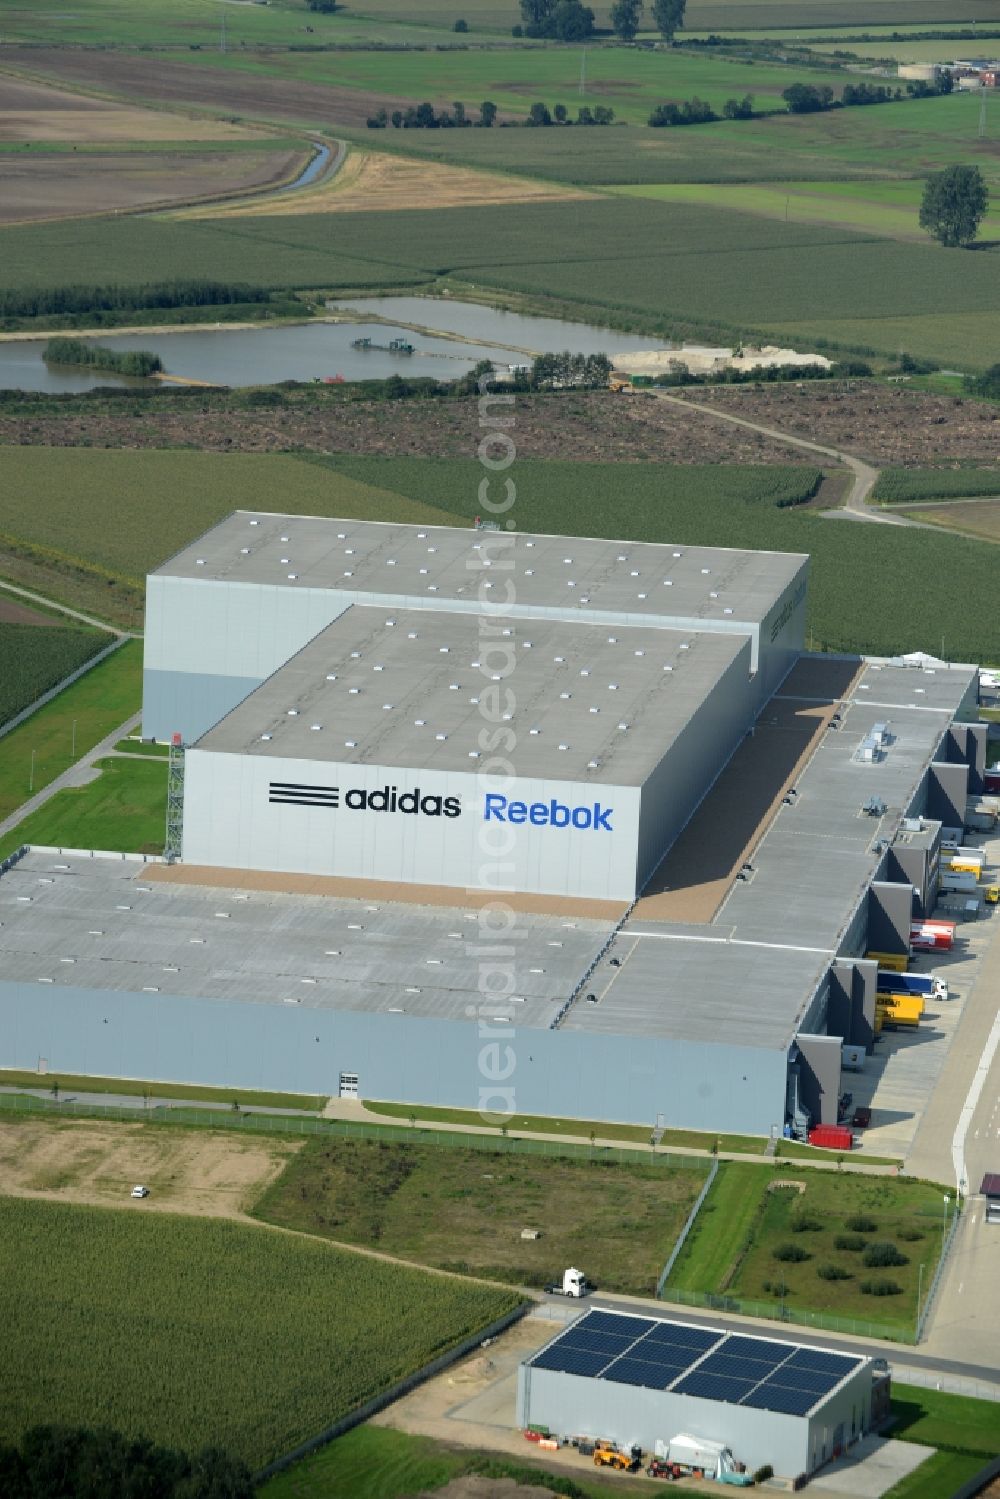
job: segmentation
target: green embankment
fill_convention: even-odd
[[[327,1101],[323,1096],[254,1091],[217,1087],[205,1087],[162,1082],[49,1072],[45,1074],[2,1067],[0,1071],[0,1086],[53,1091],[57,1087],[59,1096],[86,1092],[122,1095],[139,1098],[149,1096],[182,1100],[214,1102],[230,1105],[235,1101],[243,1108],[275,1108],[320,1112]]]
[[[165,834],[167,778],[165,763],[150,759],[145,761],[110,757],[95,762],[100,776],[84,786],[59,791],[0,841],[0,859],[24,843],[53,847],[105,850],[156,855],[162,853]]]

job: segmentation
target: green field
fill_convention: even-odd
[[[0,622],[0,726],[34,702],[108,644],[109,637],[100,633],[73,628],[25,625]]]
[[[847,182],[798,182],[743,184],[665,184],[623,187],[617,190],[624,194],[675,203],[698,203],[790,222],[818,223],[896,238],[912,238],[924,243],[927,237],[917,221],[923,188],[921,180],[868,180]],[[979,233],[988,239],[1000,232],[1000,202],[994,201]]]
[[[974,542],[929,531],[834,522],[815,512],[775,506],[778,490],[767,479],[768,469],[719,466],[708,469],[652,464],[586,464],[530,461],[518,462],[517,528],[552,533],[800,552],[811,554],[807,637],[817,649],[856,650],[888,654],[920,648],[938,652],[941,642],[937,618],[948,616],[948,651],[955,660],[988,660],[1000,658],[1000,624],[995,607],[995,561],[989,550]],[[337,457],[327,461],[343,474],[437,507],[467,521],[476,509],[477,466],[474,461]],[[969,610],[957,616],[951,603],[956,576],[961,576]],[[771,470],[791,484],[798,470]],[[853,579],[852,589],[844,590],[843,578]]]
[[[0,859],[24,843],[55,847],[158,854],[162,853],[165,831],[167,775],[164,763],[110,757],[96,762],[99,778],[82,787],[62,790],[18,825],[13,832],[0,839]]]
[[[313,1113],[321,1111],[327,1100],[322,1096],[239,1090],[126,1079],[57,1073],[53,1072],[43,1074],[0,1067],[0,1085],[5,1087],[42,1088],[51,1090],[57,1083],[61,1096],[83,1092],[125,1095],[140,1098],[150,1095],[162,1098],[230,1104],[235,1100],[244,1108],[264,1108],[295,1109]]]
[[[941,648],[938,618],[948,616],[948,649],[957,660],[1000,659],[1000,622],[995,611],[995,566],[988,551],[971,540],[920,530],[835,523],[787,502],[810,494],[815,472],[806,467],[584,463],[526,460],[519,462],[516,525],[523,530],[811,553],[809,637],[816,648],[886,652]],[[55,538],[64,527],[63,545],[138,577],[238,505],[271,510],[277,490],[284,510],[303,513],[465,525],[475,516],[480,470],[475,460],[351,457],[306,461],[283,455],[222,455],[191,452],[21,448],[6,450],[7,472],[19,475],[0,504],[3,528],[21,527],[31,541]],[[961,576],[969,608],[958,616],[953,608],[953,577]],[[52,496],[51,506],[36,510],[26,499],[32,486]],[[24,771],[15,806],[27,792],[27,763],[22,749],[14,758]],[[119,719],[138,704],[138,686]],[[0,801],[2,806],[4,750],[0,746]],[[854,579],[853,589],[843,589],[843,577]]]
[[[126,738],[117,742],[114,747],[116,751],[130,755],[138,755],[148,758],[169,759],[169,747],[164,744]]]
[[[6,816],[27,799],[32,790],[39,791],[73,764],[74,728],[76,757],[83,755],[141,706],[142,644],[130,641],[0,740],[0,817]],[[140,771],[148,768],[136,762],[122,762],[139,765]]]
[[[705,1171],[673,1166],[666,1157],[648,1165],[619,1166],[615,1161],[513,1155],[499,1147],[495,1154],[432,1145],[310,1139],[253,1210],[268,1223],[384,1251],[422,1264],[541,1288],[566,1266],[585,1260],[589,1276],[604,1290],[649,1296],[704,1179]],[[521,1241],[522,1228],[541,1228],[543,1236],[537,1242]]]
[[[918,1288],[928,1288],[943,1245],[942,1190],[926,1182],[811,1172],[803,1193],[790,1186],[767,1190],[773,1182],[800,1180],[789,1173],[777,1176],[769,1167],[724,1162],[668,1282],[668,1291],[693,1292],[784,1308],[793,1321],[802,1312],[869,1319],[905,1335],[911,1332],[916,1322]],[[869,1245],[892,1243],[906,1263],[884,1267],[864,1263]],[[889,1280],[899,1289],[888,1296],[865,1293],[867,1283]],[[819,1270],[833,1266],[843,1278],[825,1278]],[[851,1240],[850,1246],[836,1242],[839,1237]],[[788,1246],[798,1258],[785,1257]]]
[[[249,1225],[7,1198],[0,1200],[0,1237],[6,1269],[0,1287],[6,1363],[18,1376],[8,1381],[0,1419],[0,1440],[12,1440],[36,1422],[103,1425],[189,1450],[213,1443],[226,1447],[256,1467],[281,1454],[514,1304],[515,1295],[495,1288],[431,1275],[337,1250],[328,1244]]]
[[[1000,469],[957,468],[939,469],[892,469],[882,471],[873,492],[873,499],[889,504],[938,499],[960,499],[978,496],[1000,497]]]

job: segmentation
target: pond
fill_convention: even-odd
[[[167,373],[181,380],[238,387],[284,381],[383,379],[394,374],[449,381],[469,372],[479,360],[492,359],[501,364],[523,364],[536,352],[569,350],[575,353],[656,350],[667,346],[662,342],[583,324],[498,311],[481,305],[414,297],[385,297],[336,304],[357,315],[375,315],[390,322],[319,322],[247,328],[216,326],[187,331],[98,335],[93,341],[114,350],[148,350],[159,355]],[[83,392],[103,385],[123,387],[147,384],[103,371],[45,365],[43,354],[47,339],[0,340],[0,388],[61,393]],[[412,345],[413,353],[390,352],[386,346],[397,337]],[[358,350],[351,345],[367,337],[373,346]]]

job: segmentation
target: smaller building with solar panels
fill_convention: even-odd
[[[625,1452],[635,1446],[666,1457],[671,1443],[682,1436],[726,1447],[751,1472],[770,1464],[777,1476],[793,1480],[810,1474],[862,1436],[871,1426],[873,1361],[859,1355],[610,1310],[592,1308],[519,1366],[516,1419],[521,1429],[542,1425],[561,1437],[613,1440]]]

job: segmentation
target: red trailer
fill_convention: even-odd
[[[948,951],[954,946],[955,922],[940,920],[927,920],[920,922],[915,922],[911,925],[910,940],[912,949],[926,951]]]
[[[838,1125],[820,1125],[811,1129],[808,1133],[808,1143],[815,1146],[839,1150],[850,1150],[853,1145],[853,1138],[850,1128]]]

